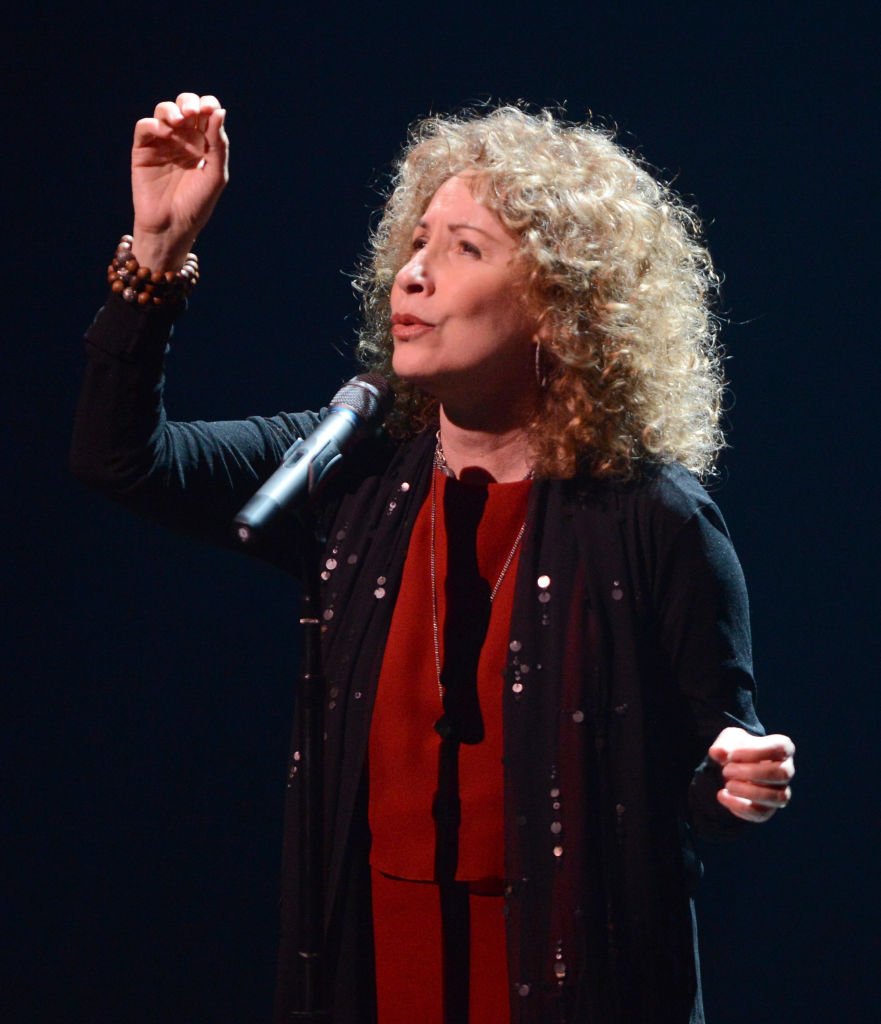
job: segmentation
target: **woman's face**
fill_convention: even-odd
[[[474,198],[468,177],[456,176],[447,180],[436,192],[414,232],[411,259],[398,271],[391,291],[392,333],[394,339],[393,368],[398,376],[423,388],[444,403],[467,400],[491,400],[492,396],[532,387],[536,325],[525,311],[515,264],[519,243],[492,211]]]

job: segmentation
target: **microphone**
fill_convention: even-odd
[[[280,466],[252,497],[233,520],[236,535],[241,543],[248,544],[255,541],[286,512],[308,503],[318,494],[339,469],[345,455],[363,440],[377,431],[394,401],[394,392],[382,375],[367,373],[352,378],[331,399],[327,414],[308,437],[297,439],[285,453]]]

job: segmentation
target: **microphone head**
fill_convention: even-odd
[[[375,373],[367,373],[358,375],[350,380],[334,395],[329,404],[330,408],[342,406],[350,410],[363,420],[381,422],[392,408],[395,398],[394,391],[384,377]]]
[[[343,459],[358,443],[377,431],[394,402],[394,392],[386,380],[378,374],[367,373],[352,378],[330,400],[328,412],[307,436],[296,440],[285,454],[281,465],[261,487],[234,519],[237,539],[243,544],[252,544],[261,540],[263,534],[283,521],[285,511],[305,504],[313,499],[339,469]]]

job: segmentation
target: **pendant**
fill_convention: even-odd
[[[434,729],[443,740],[448,742],[456,739],[456,730],[449,716],[444,714],[434,723]]]

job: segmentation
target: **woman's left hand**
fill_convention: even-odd
[[[709,749],[709,757],[721,766],[725,785],[717,794],[718,801],[737,817],[753,822],[766,822],[781,808],[787,806],[791,797],[790,783],[795,773],[794,764],[795,745],[789,737],[784,735],[755,736],[740,728],[728,727],[721,732]]]

